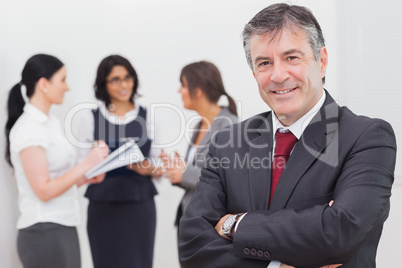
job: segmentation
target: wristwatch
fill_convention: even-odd
[[[233,238],[233,233],[232,231],[237,221],[240,214],[233,214],[235,215],[230,215],[224,222],[222,226],[222,230],[225,236],[232,240]]]

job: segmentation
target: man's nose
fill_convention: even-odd
[[[289,78],[289,74],[287,69],[285,65],[281,62],[275,62],[273,66],[273,70],[271,75],[271,79],[272,81],[277,83],[281,83],[285,81]]]

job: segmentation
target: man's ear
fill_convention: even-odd
[[[328,55],[326,47],[325,46],[321,48],[320,53],[320,58],[319,60],[320,64],[321,78],[322,78],[326,75],[326,71],[328,64]]]

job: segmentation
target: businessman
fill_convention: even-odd
[[[310,11],[303,7],[285,4],[274,4],[259,12],[243,29],[243,41],[247,59],[258,85],[260,96],[272,111],[260,114],[222,131],[213,140],[193,198],[180,223],[179,236],[179,254],[182,267],[242,267],[276,267],[289,265],[295,267],[321,267],[325,265],[340,264],[344,267],[370,268],[375,266],[376,253],[384,222],[388,218],[396,157],[396,140],[391,126],[385,121],[356,115],[345,107],[339,107],[329,93],[323,87],[328,61],[328,55],[320,25]]]

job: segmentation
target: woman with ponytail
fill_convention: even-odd
[[[77,196],[77,187],[86,183],[97,183],[103,180],[104,175],[89,179],[85,178],[84,174],[108,155],[108,147],[101,140],[84,161],[76,165],[75,149],[67,140],[57,119],[48,113],[52,104],[62,104],[64,93],[70,89],[66,82],[66,68],[60,60],[50,55],[39,54],[31,57],[27,62],[22,72],[22,80],[11,89],[8,100],[8,119],[5,130],[7,140],[6,159],[13,168],[19,195],[19,205],[20,215],[17,223],[18,233],[17,246],[20,259],[25,268],[68,267],[80,267],[80,252],[76,227],[79,222],[79,210]]]
[[[194,193],[195,187],[199,179],[209,145],[212,139],[218,131],[229,125],[238,122],[235,101],[226,93],[220,73],[217,67],[212,63],[205,61],[200,61],[188,65],[183,68],[180,75],[181,88],[179,90],[183,99],[184,108],[196,111],[201,118],[195,128],[184,160],[180,158],[177,153],[171,158],[165,153],[160,156],[165,161],[166,170],[164,174],[169,179],[173,185],[183,188],[185,192],[179,206],[176,218],[176,226],[178,226],[179,221],[192,197]],[[229,100],[229,107],[222,107],[218,105],[218,101],[223,95]]]

